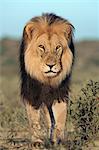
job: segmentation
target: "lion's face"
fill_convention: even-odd
[[[63,47],[59,39],[58,40],[58,36],[55,34],[52,35],[50,39],[48,39],[48,35],[46,34],[44,34],[40,36],[37,41],[37,48],[36,46],[37,55],[39,58],[41,62],[40,65],[40,69],[45,78],[52,78],[56,76],[58,76],[58,75],[61,71],[62,70],[61,59],[62,54],[63,50]]]
[[[68,41],[64,35],[64,32],[59,32],[60,30],[56,32],[55,32],[53,28],[47,28],[47,30],[42,30],[36,26],[36,30],[33,31],[32,35],[30,35],[30,31],[29,25],[28,25],[29,35],[27,37],[31,36],[29,40],[29,37],[27,40],[27,47],[25,51],[25,66],[26,70],[30,75],[32,77],[38,80],[43,83],[50,85],[54,87],[58,86],[66,76],[67,75],[68,75],[71,69],[72,63],[72,53],[68,46]],[[34,25],[30,24],[30,27]]]

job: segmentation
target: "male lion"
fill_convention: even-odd
[[[73,29],[73,25],[66,20],[54,14],[43,14],[42,16],[33,18],[27,23],[24,29],[23,33],[23,37],[20,49],[20,61],[21,83],[21,95],[25,103],[29,121],[33,141],[36,144],[43,142],[44,137],[42,133],[42,129],[40,121],[41,119],[40,115],[41,113],[41,109],[43,110],[46,117],[46,121],[48,129],[50,130],[49,135],[51,142],[58,143],[64,139],[64,133],[67,111],[67,104],[69,92],[70,79],[74,58],[74,47],[72,39]]]

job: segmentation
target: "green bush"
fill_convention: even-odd
[[[73,123],[75,127],[74,132],[72,136],[74,135],[73,141],[72,142],[71,147],[70,149],[74,148],[79,149],[84,146],[91,142],[95,142],[94,141],[98,136],[99,138],[99,82],[89,81],[84,88],[82,88],[80,93],[76,100],[74,101],[71,100],[70,102],[69,115],[70,116]]]

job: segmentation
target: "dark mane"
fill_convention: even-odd
[[[25,36],[23,31],[23,37],[21,42],[19,54],[20,70],[21,86],[21,95],[23,98],[23,100],[31,100],[30,103],[33,103],[31,104],[38,108],[42,102],[42,101],[46,101],[44,100],[46,99],[40,100],[38,94],[39,96],[41,91],[43,87],[47,88],[49,91],[50,95],[46,96],[48,95],[47,94],[49,93],[45,93],[45,98],[49,99],[49,97],[48,96],[50,96],[50,101],[54,102],[53,101],[54,99],[58,99],[60,96],[63,100],[67,98],[65,97],[68,97],[69,87],[70,83],[71,71],[70,73],[61,84],[57,89],[54,89],[49,86],[46,86],[41,83],[38,81],[30,77],[30,76],[25,69],[24,55],[25,47]],[[47,13],[45,14],[43,14],[42,17],[44,20],[45,16],[49,25],[50,25],[60,20],[64,22],[64,21],[68,21],[56,15],[51,13],[52,14]],[[73,55],[73,61],[74,63],[74,58],[75,50],[73,42],[73,41],[72,37],[69,45],[69,49],[70,48]],[[37,22],[39,18],[40,17],[34,17],[36,18],[32,18],[31,21],[35,21]],[[53,97],[51,96],[52,94],[53,96]]]

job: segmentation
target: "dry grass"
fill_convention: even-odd
[[[23,104],[20,100],[19,91],[19,83],[20,85],[18,66],[18,54],[19,42],[17,41],[5,39],[2,41],[0,41],[0,150],[33,150],[33,149],[30,136],[28,129],[29,130],[28,122],[26,112]],[[79,101],[78,99],[78,95],[80,90],[83,85],[85,85],[86,81],[92,79],[96,81],[99,81],[99,70],[98,72],[99,64],[99,59],[98,61],[99,52],[98,50],[99,46],[98,41],[93,41],[89,42],[83,41],[84,42],[76,43],[76,57],[75,66],[73,72],[72,87],[71,85],[72,92],[73,102]],[[78,149],[70,146],[74,139],[75,135],[74,131],[75,127],[72,122],[72,114],[68,119],[67,127],[68,133],[68,141],[62,145],[58,146],[51,146],[48,140],[46,140],[46,142],[45,147],[44,147],[40,149],[57,150],[77,150],[83,149],[94,150],[98,150],[99,148],[99,134],[98,137],[94,140],[95,142],[94,143],[90,142],[88,143],[87,147],[83,145],[82,148],[79,145]],[[75,141],[73,144],[75,145]]]

